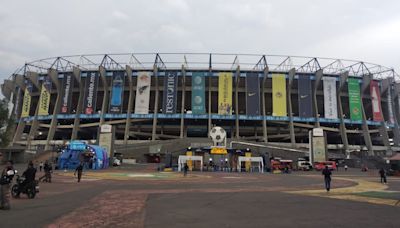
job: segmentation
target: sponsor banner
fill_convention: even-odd
[[[205,73],[203,72],[193,72],[192,77],[192,102],[191,100],[192,108],[192,114],[205,114]]]
[[[137,83],[137,88],[135,102],[135,114],[148,114],[149,112],[150,91],[151,81],[150,72],[138,72]]]
[[[312,141],[313,153],[313,162],[322,162],[326,161],[326,154],[325,145],[325,141],[324,137],[313,137]]]
[[[334,77],[323,77],[323,82],[324,102],[324,117],[327,119],[337,119],[338,117],[337,102],[336,82],[336,78]]]
[[[86,74],[85,86],[84,107],[84,114],[90,115],[95,113],[96,107],[97,93],[99,77],[99,73],[96,71],[92,71],[88,72],[85,72],[81,74]]]
[[[273,111],[272,115],[275,116],[287,116],[287,110],[286,89],[286,78],[285,74],[272,74],[272,85],[273,107]]]
[[[313,117],[312,95],[312,88],[310,75],[299,75],[298,82],[298,92],[299,112],[299,116],[303,118],[306,118]]]
[[[372,105],[373,119],[375,121],[383,121],[383,116],[381,106],[381,99],[380,94],[379,85],[377,81],[371,81],[370,84],[370,92]]]
[[[254,116],[255,115],[260,115],[260,89],[258,73],[247,73],[246,76],[246,114]]]
[[[393,109],[392,91],[391,83],[389,83],[387,95],[388,107],[388,117],[389,117],[388,121],[390,124],[394,124],[395,122],[394,114]]]
[[[113,72],[112,89],[111,93],[110,108],[110,113],[121,113],[122,109],[122,105],[124,86],[124,80],[125,72],[121,71],[115,71],[117,72]]]
[[[164,114],[171,114],[176,113],[177,101],[177,91],[178,79],[177,72],[175,71],[167,71],[166,73],[165,71],[164,81],[163,102],[163,107],[162,109]]]
[[[360,90],[359,80],[354,78],[349,78],[348,81],[348,92],[349,100],[350,112],[350,116],[351,120],[362,120],[362,114],[361,103]]]
[[[219,78],[218,89],[218,114],[221,115],[232,115],[232,73],[230,72],[220,72],[218,78]]]
[[[71,111],[72,95],[74,84],[74,77],[72,73],[65,73],[62,82],[62,99],[61,103],[60,112],[62,114],[69,114]]]
[[[39,106],[38,115],[49,115],[49,109],[51,93],[50,94],[51,86],[51,82],[49,77],[46,77],[43,82],[41,87],[41,91],[39,101]]]
[[[21,118],[28,117],[29,117],[31,102],[31,96],[30,94],[32,90],[32,85],[31,83],[26,81],[26,88],[24,94],[23,102],[22,105]]]

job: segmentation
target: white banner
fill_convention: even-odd
[[[337,119],[338,117],[337,105],[336,84],[336,78],[332,77],[323,77],[323,81],[324,99],[324,117],[328,119]]]
[[[150,93],[151,81],[150,72],[138,72],[137,83],[136,97],[135,104],[135,114],[147,114],[149,113],[149,109]]]

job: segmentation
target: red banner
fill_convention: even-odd
[[[375,121],[383,121],[383,116],[381,106],[381,99],[380,94],[379,85],[377,81],[371,81],[370,84],[370,92],[372,105],[373,119]]]

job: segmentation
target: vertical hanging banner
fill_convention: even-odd
[[[218,83],[218,114],[221,115],[232,115],[232,73],[230,72],[220,72],[218,78],[219,76]]]
[[[113,74],[112,87],[110,105],[110,113],[121,113],[122,109],[122,105],[124,86],[124,80],[125,72],[121,71],[114,71]]]
[[[62,82],[62,98],[61,102],[60,113],[65,114],[67,114],[71,112],[71,105],[72,95],[74,84],[74,77],[71,71],[67,73],[65,73]]]
[[[338,117],[337,102],[336,82],[336,78],[334,77],[323,77],[323,82],[324,102],[324,117],[328,119],[337,119]]]
[[[298,82],[298,96],[299,112],[299,116],[303,118],[308,118],[313,117],[312,95],[312,88],[310,75],[299,75]]]
[[[24,95],[22,106],[21,114],[21,118],[28,117],[29,117],[30,112],[31,100],[31,96],[30,94],[32,90],[32,84],[29,82],[25,81],[26,86],[25,90]]]
[[[137,86],[135,102],[135,114],[148,114],[149,112],[150,91],[151,81],[150,72],[138,72],[137,82]]]
[[[351,120],[362,120],[362,114],[361,103],[360,90],[359,80],[354,78],[349,78],[348,81],[348,92],[349,100],[350,112],[350,116]]]
[[[90,115],[95,113],[96,108],[97,94],[99,75],[100,74],[96,71],[91,71],[89,72],[84,72],[83,71],[82,76],[86,76],[85,85],[85,89],[84,104],[83,109],[84,107],[84,114]]]
[[[258,73],[254,72],[250,73],[247,73],[246,76],[246,114],[249,115],[260,115],[260,85],[259,80]]]
[[[177,89],[178,79],[177,72],[175,71],[166,71],[165,73],[164,82],[163,103],[163,113],[168,114],[176,113],[177,101]]]
[[[380,94],[379,85],[377,81],[371,81],[370,84],[370,92],[372,105],[373,119],[375,121],[383,121],[383,116],[381,106],[381,99]]]
[[[205,73],[203,72],[193,72],[192,77],[192,99],[191,103],[192,105],[192,113],[195,114],[205,114]]]
[[[394,124],[395,122],[394,114],[393,109],[392,91],[392,86],[391,88],[392,84],[390,80],[389,83],[387,94],[388,111],[388,117],[389,117],[388,121],[390,124]]]
[[[51,84],[52,84],[50,79],[47,75],[44,80],[41,87],[41,91],[39,101],[39,106],[38,115],[49,115],[50,95],[51,97],[50,89],[51,91]]]
[[[272,85],[273,107],[273,111],[272,115],[275,116],[287,116],[287,110],[286,89],[286,75],[284,74],[272,74]]]

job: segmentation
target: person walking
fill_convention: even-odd
[[[187,176],[188,168],[189,168],[187,164],[188,163],[185,163],[184,168],[184,176],[186,177]]]
[[[39,165],[39,171],[42,172],[43,166],[44,165],[42,160]]]
[[[386,184],[387,184],[386,171],[382,168],[379,170],[380,178],[381,183]]]
[[[15,172],[12,161],[8,161],[5,168],[2,170],[0,180],[0,209],[4,210],[8,210],[11,208],[10,203],[10,185],[15,174]]]
[[[346,164],[344,167],[345,171],[349,170],[348,169],[348,166]]]
[[[40,176],[39,181],[43,180],[43,178],[45,182],[51,183],[51,174],[52,170],[51,163],[50,165],[47,159],[44,164],[44,165],[43,169],[45,173],[41,178]]]
[[[330,190],[331,178],[332,172],[330,171],[328,166],[326,166],[324,170],[323,168],[322,175],[324,175],[325,187],[328,193]]]
[[[82,175],[83,168],[82,161],[77,167],[74,173],[74,175],[75,177],[77,172],[78,173],[78,177],[77,175],[78,181],[76,182],[80,182]]]

